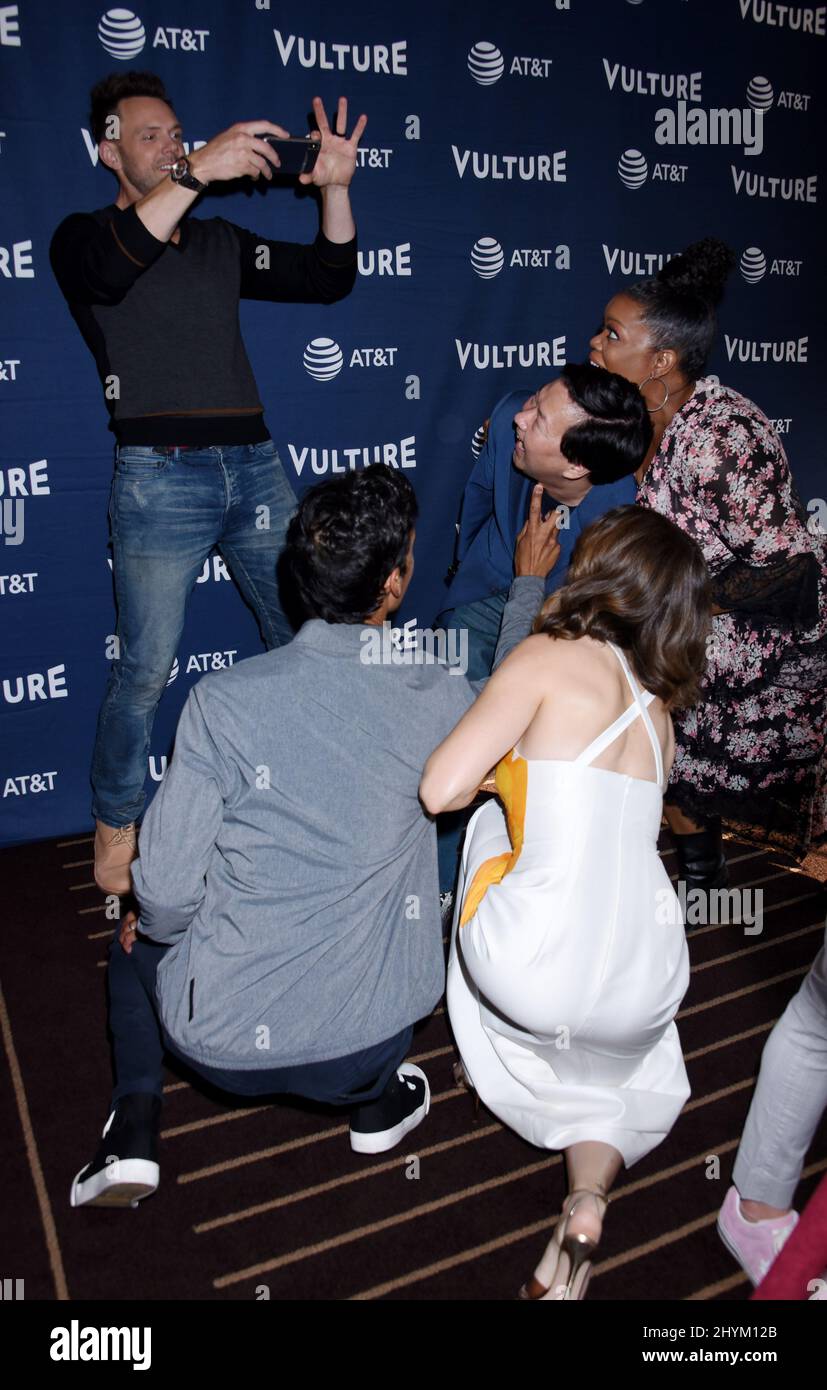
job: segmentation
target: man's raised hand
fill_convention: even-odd
[[[363,114],[358,118],[350,138],[331,131],[324,105],[320,97],[314,97],[312,103],[321,141],[321,149],[312,173],[299,175],[299,183],[311,184],[321,188],[336,186],[346,187],[350,184],[356,165],[356,157],[358,145],[367,123],[367,116]],[[347,128],[347,98],[339,97],[335,129],[344,132]]]

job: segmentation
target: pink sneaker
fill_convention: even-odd
[[[792,1210],[786,1217],[765,1219],[757,1222],[749,1221],[741,1214],[740,1200],[736,1187],[730,1186],[717,1219],[717,1229],[721,1240],[748,1276],[754,1286],[758,1285],[764,1277],[799,1219],[798,1213]]]

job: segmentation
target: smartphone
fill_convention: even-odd
[[[278,155],[280,163],[276,171],[281,174],[294,175],[309,173],[313,170],[321,147],[320,137],[295,137],[283,138],[267,134],[261,134],[256,136],[270,145]]]

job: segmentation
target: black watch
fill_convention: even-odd
[[[188,189],[199,192],[205,189],[206,185],[197,179],[191,172],[190,160],[182,155],[170,168],[170,177],[173,182]]]

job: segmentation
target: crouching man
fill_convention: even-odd
[[[368,640],[399,606],[412,576],[416,499],[407,478],[382,465],[323,483],[305,495],[289,528],[283,565],[308,617],[293,642],[201,680],[191,693],[179,720],[173,760],[143,824],[133,877],[141,914],[136,927],[124,926],[111,948],[108,970],[115,1081],[111,1110],[95,1159],[74,1178],[71,1205],[126,1205],[152,1193],[160,1181],[157,1152],[165,1049],[214,1085],[239,1096],[296,1095],[348,1109],[352,1149],[370,1154],[391,1150],[427,1116],[431,1094],[424,1071],[407,1061],[414,1023],[431,1012],[444,990],[444,963],[438,896],[435,828],[417,798],[425,759],[470,706],[476,693],[463,676],[436,662],[374,660],[389,645]],[[543,578],[559,554],[554,527],[541,520],[539,493],[517,564],[517,578],[503,628],[503,653],[527,634],[543,597]]]

